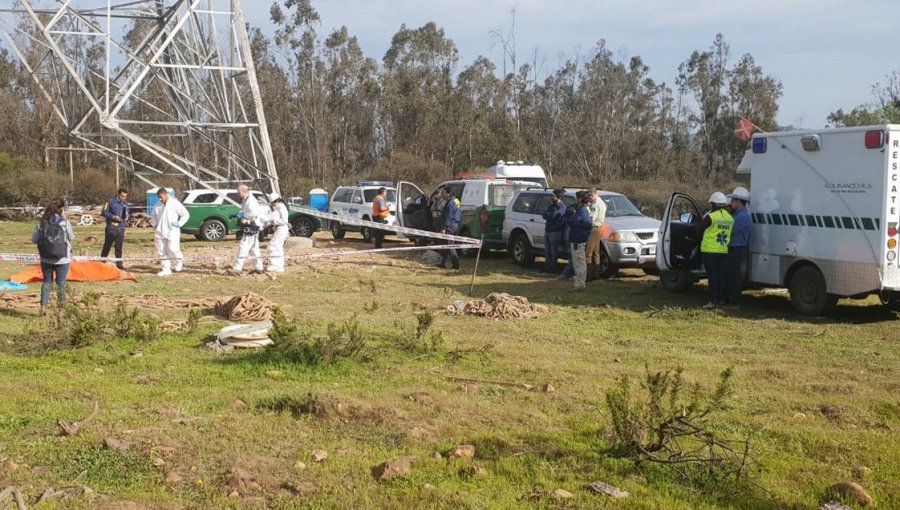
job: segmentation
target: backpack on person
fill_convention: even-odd
[[[62,225],[58,223],[47,222],[46,224],[41,226],[41,235],[37,244],[39,253],[42,258],[49,259],[60,259],[68,257],[68,246],[66,232]]]

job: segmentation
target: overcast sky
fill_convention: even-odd
[[[520,62],[530,61],[536,49],[544,60],[541,79],[558,68],[560,62],[588,52],[602,38],[609,49],[628,58],[637,54],[643,59],[654,79],[673,85],[678,66],[695,50],[706,50],[720,31],[730,45],[732,64],[744,53],[750,53],[765,72],[782,81],[783,90],[778,119],[780,124],[811,128],[825,126],[827,114],[839,108],[848,109],[871,100],[871,86],[893,71],[900,71],[900,0],[436,0],[312,0],[323,21],[322,36],[344,24],[358,38],[366,54],[380,61],[402,23],[413,29],[434,20],[456,44],[460,58],[459,72],[480,54],[500,65],[503,54],[489,33],[496,29],[508,30],[512,9],[516,9],[516,37]],[[250,24],[269,27],[268,10],[272,0],[243,0]]]

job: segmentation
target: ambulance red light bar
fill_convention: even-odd
[[[889,237],[893,237],[897,235],[897,228],[893,226],[891,226],[890,228],[889,226],[887,233]]]
[[[879,149],[883,147],[885,141],[884,132],[881,130],[872,130],[870,131],[866,131],[865,136],[865,144],[866,148],[871,149]]]

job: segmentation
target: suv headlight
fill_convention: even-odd
[[[637,236],[633,232],[629,231],[613,231],[609,236],[609,242],[638,242],[639,240]]]

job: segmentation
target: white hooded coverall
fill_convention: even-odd
[[[284,272],[285,265],[284,250],[284,245],[289,233],[289,216],[287,208],[284,203],[278,202],[275,207],[269,213],[268,222],[275,227],[274,233],[268,244],[267,253],[269,260],[269,265],[268,270],[274,272]]]
[[[233,269],[239,273],[243,270],[244,263],[249,255],[253,260],[256,270],[260,272],[264,271],[264,265],[260,250],[258,234],[244,234],[239,243],[238,253]],[[262,226],[266,220],[267,212],[265,206],[261,205],[253,194],[249,194],[244,200],[241,207],[241,211],[243,214],[243,219],[251,221],[258,227]]]
[[[165,204],[161,202],[154,206],[151,217],[151,225],[154,229],[157,253],[161,260],[162,272],[171,272],[171,260],[176,260],[175,271],[181,271],[183,267],[183,254],[180,248],[181,227],[189,220],[189,212],[180,201],[170,196]]]

